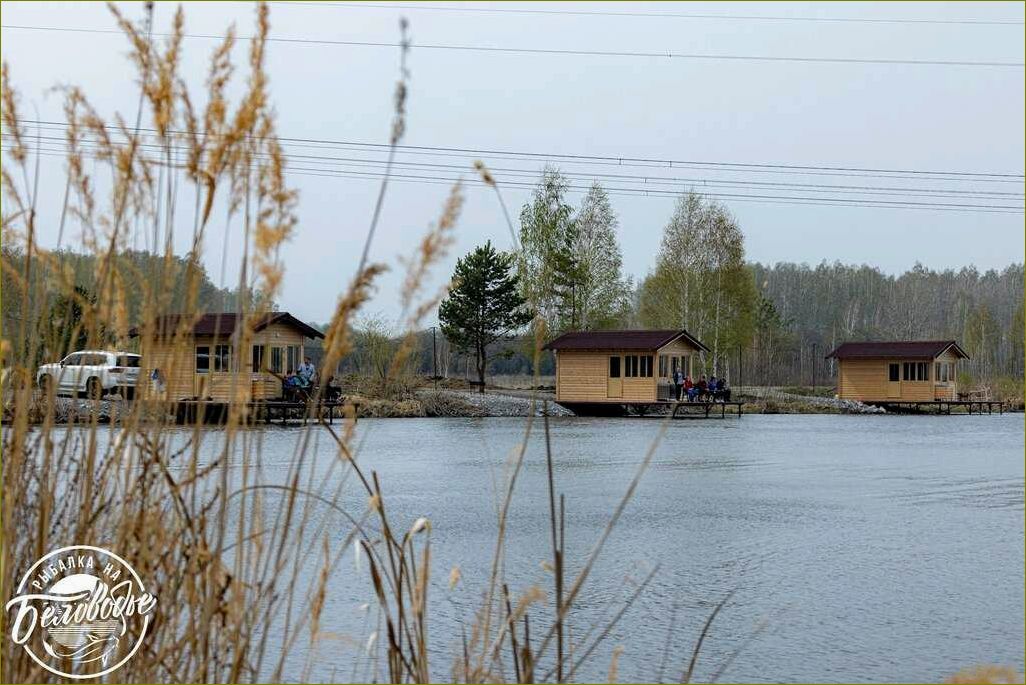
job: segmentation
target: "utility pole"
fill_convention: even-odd
[[[813,343],[812,348],[812,394],[815,395],[816,393],[816,372],[817,350],[817,343]]]
[[[436,326],[431,326],[432,336],[432,340],[433,364],[432,364],[434,388],[437,389],[437,381],[438,377],[437,368],[437,356],[436,333]]]

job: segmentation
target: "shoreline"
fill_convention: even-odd
[[[548,401],[548,416],[556,418],[569,418],[577,415],[556,402],[552,391],[489,387],[482,393],[474,389],[421,387],[402,399],[382,399],[360,394],[349,395],[347,399],[357,407],[356,418],[520,418],[544,415],[544,402]],[[933,415],[934,411],[889,411],[859,402],[828,397],[799,395],[770,388],[747,388],[737,396],[745,403],[741,415],[764,414],[810,415],[832,414],[837,415]],[[119,423],[119,417],[131,409],[119,398],[100,400],[98,407],[90,400],[60,397],[55,400],[55,424],[69,424],[90,421],[96,412],[99,423],[108,424]],[[660,418],[670,413],[671,404],[645,411],[646,418]],[[42,404],[35,404],[29,424],[36,425],[42,423]],[[1022,404],[1011,403],[1003,413],[1023,413]],[[11,423],[10,413],[5,407],[3,423]],[[640,417],[636,412],[627,412],[623,417]],[[968,414],[963,410],[955,410],[952,414]],[[343,417],[339,409],[333,417]],[[727,413],[736,416],[736,409]]]

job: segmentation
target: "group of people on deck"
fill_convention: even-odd
[[[316,369],[312,363],[310,357],[305,357],[304,362],[300,364],[296,372],[286,374],[284,381],[284,387],[287,389],[310,389],[315,383],[316,373]]]
[[[701,375],[697,382],[693,381],[690,375],[686,375],[678,368],[673,373],[673,381],[676,401],[701,402],[716,401],[729,402],[731,397],[731,390],[728,386],[725,378],[712,376],[707,379],[705,375]]]

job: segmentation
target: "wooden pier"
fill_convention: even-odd
[[[673,410],[671,415],[673,419],[718,417],[715,410],[719,406],[719,418],[724,418],[727,414],[726,407],[734,407],[735,411],[729,413],[739,417],[743,415],[743,401],[681,401],[673,403]],[[688,411],[693,408],[700,411]]]
[[[246,401],[246,421],[250,423],[262,422],[268,424],[273,421],[285,425],[291,420],[301,421],[304,425],[311,419],[327,418],[329,424],[332,423],[338,408],[346,404],[345,399],[313,401],[293,401],[277,399]],[[175,419],[177,424],[206,423],[225,423],[229,413],[229,403],[221,401],[192,399],[193,400],[180,400],[175,403]]]
[[[901,412],[916,413],[924,410],[934,409],[936,414],[943,414],[950,415],[952,407],[965,408],[967,414],[985,414],[993,414],[996,409],[999,414],[1004,414],[1005,406],[1004,401],[972,399],[944,400],[914,401],[893,400],[865,401],[867,405],[882,407],[889,412]]]

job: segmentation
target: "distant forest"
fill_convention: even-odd
[[[746,384],[807,385],[812,383],[814,358],[818,382],[832,382],[836,368],[824,358],[836,345],[849,340],[894,339],[956,339],[972,357],[965,370],[975,379],[1002,377],[1023,378],[1024,348],[1024,264],[1014,264],[1001,271],[979,271],[971,266],[958,270],[934,271],[918,265],[899,276],[888,276],[875,267],[823,263],[815,267],[804,264],[781,263],[771,266],[757,263],[746,266],[759,292],[765,299],[752,341],[741,348],[741,374],[737,376],[737,350],[724,352],[729,375]],[[495,358],[490,365],[490,374],[533,374],[533,366],[528,341],[521,336],[507,343],[508,358]],[[472,372],[467,358],[452,352],[440,334],[435,334],[440,374],[464,376]],[[418,333],[420,354],[419,373],[432,374],[431,330]],[[555,373],[551,355],[544,353],[539,370],[542,376]],[[345,367],[355,372],[357,365],[355,356]],[[625,325],[639,326],[636,316]]]
[[[812,345],[820,357],[838,344],[850,340],[893,339],[956,339],[972,358],[965,368],[976,380],[1005,376],[1023,379],[1024,347],[1024,264],[1012,264],[1001,271],[989,270],[982,273],[973,267],[938,272],[919,265],[897,277],[887,276],[874,267],[823,263],[816,267],[784,263],[773,266],[755,264],[750,267],[759,290],[774,306],[787,337],[762,345],[757,341],[749,355],[754,379],[768,373],[767,382],[775,381],[769,369],[780,368],[790,378],[811,378]]]
[[[713,336],[718,336],[716,372],[744,385],[811,385],[814,378],[823,386],[832,382],[835,368],[824,356],[843,341],[862,339],[956,339],[972,358],[962,369],[968,381],[1024,378],[1023,264],[982,272],[972,267],[938,272],[918,265],[900,276],[890,276],[873,267],[823,263],[815,267],[805,265],[744,263],[728,272],[735,304],[725,304],[722,318],[709,306],[716,291],[708,277],[705,284],[693,282],[692,313],[682,323],[712,348]],[[551,336],[568,328],[671,327],[678,321],[661,319],[665,303],[680,287],[657,270],[637,283],[617,276],[621,298],[606,306],[602,316],[585,317],[580,310],[552,308]],[[340,371],[365,373],[375,365],[387,370],[381,360],[397,345],[399,332],[380,319],[361,319],[354,330],[355,351],[340,364]],[[410,360],[409,370],[427,375],[470,376],[473,360],[453,349],[439,330],[416,331],[418,353]],[[168,260],[143,252],[128,251],[119,255],[121,272],[143,281],[164,268],[174,274],[165,311],[179,311],[183,305],[186,260],[177,256]],[[488,374],[533,374],[530,336],[522,333],[497,346],[500,354],[489,362]],[[4,336],[11,340],[25,314],[11,271],[20,256],[5,245],[2,308]],[[93,256],[63,251],[51,253],[52,269],[63,271],[87,299],[96,268]],[[198,311],[233,311],[238,304],[235,289],[218,288],[203,271],[198,279]],[[31,302],[29,315],[41,327],[68,330],[62,315],[69,305],[54,291],[43,301]],[[128,324],[140,323],[142,290],[126,282],[124,308]],[[555,371],[551,354],[542,354],[539,374],[550,375]],[[57,330],[43,336],[76,347]],[[250,308],[275,309],[252,296]],[[711,355],[705,355],[706,372],[713,371]],[[35,278],[52,279],[54,274],[39,273]],[[318,357],[319,345],[311,345],[312,356]]]
[[[38,259],[32,276],[34,284],[32,292],[47,293],[45,297],[25,303],[21,294],[21,266],[24,252],[6,243],[2,248],[2,269],[0,287],[3,336],[16,346],[25,342],[17,336],[23,321],[27,321],[29,335],[36,334],[43,345],[52,345],[55,349],[40,348],[37,353],[38,360],[58,358],[68,349],[81,348],[85,343],[85,331],[78,331],[81,340],[69,340],[85,309],[81,302],[95,302],[94,292],[99,263],[94,255],[63,250],[47,253],[46,259]],[[164,293],[164,312],[185,311],[187,259],[175,255],[168,259],[148,252],[131,250],[118,253],[115,272],[119,281],[116,291],[122,297],[112,305],[121,313],[111,318],[119,321],[121,330],[106,331],[109,340],[123,338],[128,328],[142,321],[144,288],[141,284],[148,281],[170,284]],[[236,290],[217,287],[200,265],[194,281],[197,285],[195,297],[196,309],[200,311],[234,311],[238,304]],[[251,307],[261,307],[259,297],[251,297]],[[71,286],[75,295],[69,296]]]

